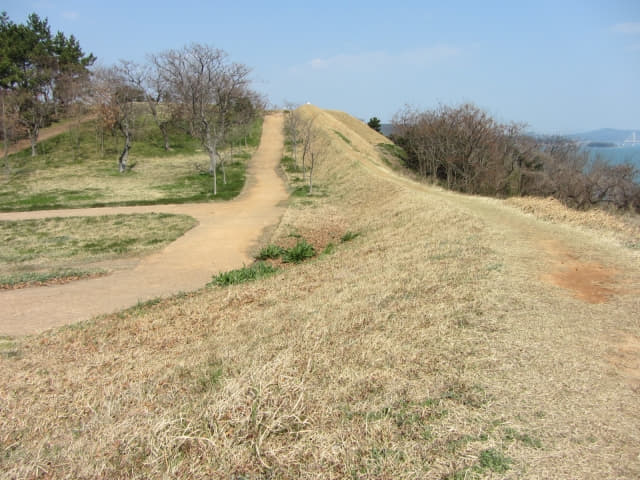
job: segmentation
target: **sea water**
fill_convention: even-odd
[[[619,164],[627,162],[634,164],[640,171],[640,145],[635,146],[602,147],[585,147],[589,152],[591,161],[600,158],[612,164]]]

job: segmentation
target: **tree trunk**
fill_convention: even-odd
[[[215,147],[209,150],[210,164],[210,172],[213,177],[213,196],[217,195],[217,155]]]
[[[221,160],[220,163],[223,175],[223,184],[226,185],[227,183],[226,175],[225,162],[224,160]]]
[[[213,192],[214,196],[217,195],[217,161],[218,157],[217,150],[217,140],[213,140],[211,137],[210,128],[208,122],[203,121],[203,125],[205,129],[205,142],[204,146],[209,155],[210,161],[209,173],[213,175]]]
[[[3,154],[5,170],[8,177],[10,173],[10,167],[8,155],[9,147],[9,135],[8,131],[6,115],[5,93],[3,89],[1,94],[2,100],[2,114],[3,136]]]
[[[33,157],[37,156],[37,143],[39,132],[39,126],[36,122],[29,130],[29,134],[31,146],[31,156]]]
[[[130,132],[128,122],[124,121],[126,122],[121,123],[120,128],[122,132],[125,137],[125,141],[123,150],[119,157],[118,163],[119,167],[119,173],[124,173],[126,169],[130,147]]]
[[[294,161],[294,165],[297,167],[298,166],[297,161],[297,140],[294,138],[292,138],[292,152]]]
[[[169,151],[170,150],[170,146],[168,134],[167,129],[167,125],[163,123],[159,127],[161,131],[163,137],[164,143],[164,147],[165,151]]]
[[[313,194],[312,193],[313,187],[313,179],[312,181],[314,163],[315,163],[314,153],[312,151],[311,154],[311,159],[309,171],[309,195]]]

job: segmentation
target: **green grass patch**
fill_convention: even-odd
[[[280,257],[284,253],[286,252],[286,249],[274,244],[269,244],[261,249],[256,258],[259,260],[275,259]]]
[[[105,269],[82,270],[66,269],[44,272],[23,272],[10,275],[0,275],[0,289],[12,289],[18,287],[27,287],[39,285],[44,285],[52,283],[64,283],[69,281],[76,280],[98,276],[106,273]]]
[[[103,147],[97,138],[95,122],[91,121],[76,126],[72,130],[40,143],[37,157],[30,157],[30,149],[9,156],[9,173],[4,173],[4,181],[0,183],[0,211],[25,211],[47,209],[198,202],[233,199],[244,187],[247,162],[261,137],[262,119],[255,121],[246,137],[246,148],[244,137],[234,138],[233,158],[226,164],[227,184],[222,182],[222,167],[217,168],[218,195],[213,195],[213,177],[206,171],[209,161],[198,140],[187,135],[184,130],[176,126],[171,133],[171,150],[165,151],[160,133],[156,126],[143,115],[136,122],[130,156],[129,169],[123,174],[118,173],[117,159],[122,147],[122,140],[117,136],[106,132]]]
[[[302,197],[307,197],[309,196],[308,187],[307,185],[303,185],[297,187],[292,191],[291,196],[299,198]]]
[[[213,277],[213,280],[207,285],[226,286],[253,281],[269,276],[277,272],[277,268],[264,262],[257,262],[252,265],[237,269],[221,273]]]
[[[152,214],[113,215],[89,217],[51,218],[0,222],[0,271],[4,272],[0,278],[0,284],[11,285],[27,282],[45,282],[57,279],[94,275],[101,271],[85,266],[94,262],[146,254],[172,242],[198,223],[188,215]]]
[[[511,461],[511,459],[505,456],[500,452],[494,449],[488,449],[481,452],[479,458],[479,464],[480,468],[490,470],[496,473],[504,473],[509,470]]]
[[[407,154],[402,147],[391,143],[380,143],[376,146],[384,152],[397,159],[402,161],[403,164],[408,158]]]
[[[339,137],[349,145],[353,144],[352,143],[350,139],[349,139],[344,135],[340,132],[336,130],[333,130],[335,134]]]
[[[21,354],[21,350],[17,341],[16,341],[10,337],[0,336],[0,357],[8,359],[16,359],[20,358]]]
[[[296,245],[286,250],[282,255],[282,261],[285,263],[300,263],[308,259],[313,257],[316,253],[314,247],[310,244],[304,239],[302,239],[297,241]]]
[[[504,439],[508,441],[518,441],[527,446],[532,448],[539,449],[543,449],[542,443],[539,439],[532,437],[528,434],[519,432],[512,428],[505,428],[504,435]]]
[[[289,173],[297,173],[302,172],[302,170],[301,166],[297,165],[293,157],[289,156],[283,156],[281,160],[281,164],[285,171]]]

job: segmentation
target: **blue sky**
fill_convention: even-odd
[[[228,0],[224,2],[185,0],[171,2],[139,0],[80,1],[64,0],[1,0],[0,10],[6,10],[12,20],[22,24],[31,11],[48,18],[53,29],[76,35],[85,51],[94,53],[105,66],[122,59],[142,61],[145,55],[194,42],[206,43],[227,51],[233,60],[252,66],[256,89],[264,93],[274,105],[282,105],[285,100],[301,103],[309,101],[321,107],[342,110],[365,120],[375,115],[387,122],[405,103],[424,108],[470,101],[491,112],[498,120],[526,122],[531,129],[542,133],[569,133],[604,127],[640,129],[640,0],[520,1],[346,1],[301,2]]]

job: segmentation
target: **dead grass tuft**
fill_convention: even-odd
[[[514,205],[526,212],[546,221],[563,224],[568,224],[594,230],[601,234],[612,236],[632,248],[640,248],[640,220],[638,215],[628,213],[624,214],[613,212],[609,212],[596,208],[586,211],[580,211],[566,207],[559,201],[553,198],[523,197],[514,197],[507,200],[508,204]]]

